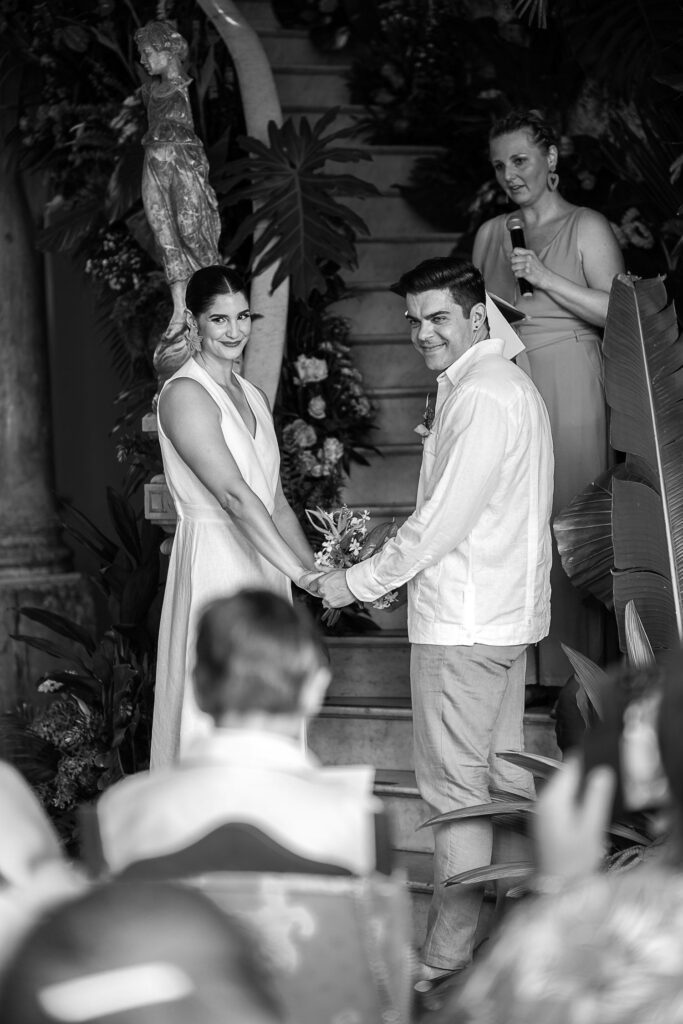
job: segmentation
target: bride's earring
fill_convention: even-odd
[[[556,191],[558,187],[559,183],[559,176],[555,170],[551,169],[548,174],[547,179],[547,184],[550,191]]]
[[[201,350],[202,338],[199,332],[196,322],[193,317],[188,316],[187,321],[187,344],[191,352],[195,353]]]

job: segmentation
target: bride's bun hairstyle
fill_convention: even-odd
[[[207,310],[218,296],[241,293],[248,297],[247,287],[241,276],[233,269],[220,265],[213,265],[197,270],[187,283],[185,302],[186,307],[195,319]],[[189,358],[197,350],[188,324],[181,332],[169,338],[163,337],[156,347],[153,358],[153,363],[160,385],[174,374]]]

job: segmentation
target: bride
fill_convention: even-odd
[[[161,378],[172,372],[162,387],[158,403],[158,430],[165,475],[179,517],[169,566],[160,626],[152,737],[151,768],[170,764],[189,742],[210,728],[210,719],[197,709],[192,689],[192,654],[198,617],[207,602],[247,587],[267,588],[291,600],[291,582],[306,590],[317,576],[312,549],[284,495],[279,476],[280,457],[269,404],[263,392],[236,372],[251,331],[251,314],[245,284],[235,272],[223,266],[210,266],[193,273],[186,291],[187,328],[181,345],[177,337],[157,349],[154,361]]]

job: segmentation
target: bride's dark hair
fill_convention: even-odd
[[[195,318],[205,312],[219,295],[243,294],[248,297],[247,287],[241,276],[233,269],[220,265],[213,265],[197,270],[192,276],[187,285],[185,302],[187,308]],[[194,350],[191,346],[187,329],[169,339],[163,337],[156,347],[153,359],[154,368],[160,385],[174,374],[190,357]]]

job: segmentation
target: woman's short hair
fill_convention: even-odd
[[[184,38],[169,21],[155,20],[149,22],[135,32],[134,38],[137,46],[141,50],[145,45],[157,50],[165,50],[176,56],[182,61],[186,59],[188,52],[188,44]]]
[[[247,287],[241,276],[234,269],[219,265],[212,265],[195,271],[187,284],[185,302],[187,308],[196,318],[206,311],[218,296],[243,293],[248,299]],[[190,357],[193,350],[190,344],[187,329],[180,334],[170,339],[162,338],[154,352],[153,363],[160,383],[172,376]]]
[[[94,887],[78,897],[49,910],[24,936],[6,967],[0,986],[0,1018],[3,1024],[54,1024],[80,1021],[84,1024],[187,1024],[223,1024],[228,1006],[235,1010],[235,1018],[264,1022],[281,1020],[283,1016],[271,979],[251,933],[202,894],[185,886],[164,882],[116,882]]]
[[[432,290],[445,290],[449,292],[455,303],[461,307],[465,317],[469,317],[472,307],[478,303],[486,303],[486,294],[484,281],[480,272],[470,261],[456,257],[435,257],[423,261],[413,269],[404,273],[397,283],[391,286],[392,291],[404,297],[408,294],[418,294]]]
[[[557,146],[557,136],[552,126],[542,115],[538,110],[532,110],[516,108],[492,124],[489,134],[489,142],[502,136],[519,131],[526,131],[537,146],[547,152],[550,146]]]
[[[198,624],[194,681],[196,698],[201,709],[216,719],[228,713],[243,714],[262,712],[273,714],[289,714],[298,712],[303,687],[328,661],[320,637],[312,620],[303,607],[292,605],[277,594],[264,590],[244,590],[233,596],[214,601],[203,611]]]

